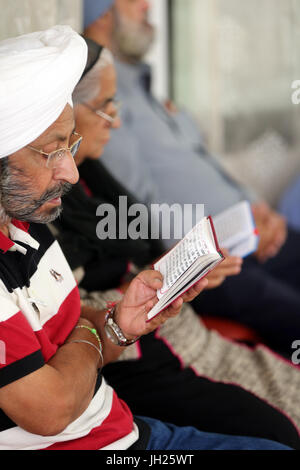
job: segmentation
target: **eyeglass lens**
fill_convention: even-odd
[[[61,149],[61,150],[54,152],[48,156],[47,162],[46,166],[53,169],[63,158],[68,150],[69,149]],[[74,158],[80,146],[82,139],[80,138],[72,145],[71,146],[69,150],[73,158]]]
[[[72,155],[73,159],[74,158],[76,154],[79,149],[81,142],[82,139],[80,139],[77,141],[71,146],[70,151]]]

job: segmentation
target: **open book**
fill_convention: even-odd
[[[259,238],[252,213],[251,204],[247,201],[242,201],[214,217],[213,216],[213,221],[218,240],[221,248],[227,248],[231,256],[238,256],[243,258],[256,251],[258,244]]]
[[[224,258],[220,250],[213,223],[212,218],[208,217],[203,219],[171,250],[154,265],[154,269],[161,272],[163,276],[163,286],[157,293],[158,301],[148,314],[148,320],[150,320],[167,307],[175,300],[218,265]]]

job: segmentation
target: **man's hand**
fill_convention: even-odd
[[[178,110],[175,104],[169,99],[168,99],[164,102],[164,106],[167,111],[172,115],[174,115],[178,113]]]
[[[253,213],[256,225],[258,229],[260,240],[256,256],[259,261],[263,263],[272,257],[276,256],[285,242],[287,237],[287,226],[285,218],[273,210],[265,203],[260,203],[252,206]]]
[[[230,256],[228,251],[222,248],[222,252],[226,259],[210,273],[208,274],[206,278],[208,282],[206,289],[213,289],[220,286],[225,280],[228,276],[232,276],[237,275],[241,272],[242,267],[243,259],[239,257]]]
[[[169,318],[175,316],[180,312],[183,302],[188,302],[194,299],[207,285],[207,280],[203,279],[197,283],[182,296],[175,301],[166,309],[149,322],[147,322],[147,314],[158,301],[156,291],[162,287],[163,283],[161,274],[157,271],[150,270],[141,272],[130,284],[122,300],[117,306],[115,314],[115,321],[121,329],[126,338],[130,339],[149,333],[165,322]]]

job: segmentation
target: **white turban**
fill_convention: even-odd
[[[67,103],[72,103],[71,98],[72,93],[82,74],[87,60],[87,47],[84,39],[68,26],[59,25],[48,30],[29,34],[0,42],[0,159],[21,149],[39,137],[61,114]]]

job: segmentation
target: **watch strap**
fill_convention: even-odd
[[[121,329],[117,324],[114,319],[114,314],[116,309],[116,305],[112,305],[114,306],[109,307],[106,314],[105,319],[105,326],[104,326],[107,337],[115,344],[119,346],[125,347],[133,344],[139,340],[139,336],[131,340],[128,340],[123,333]]]

